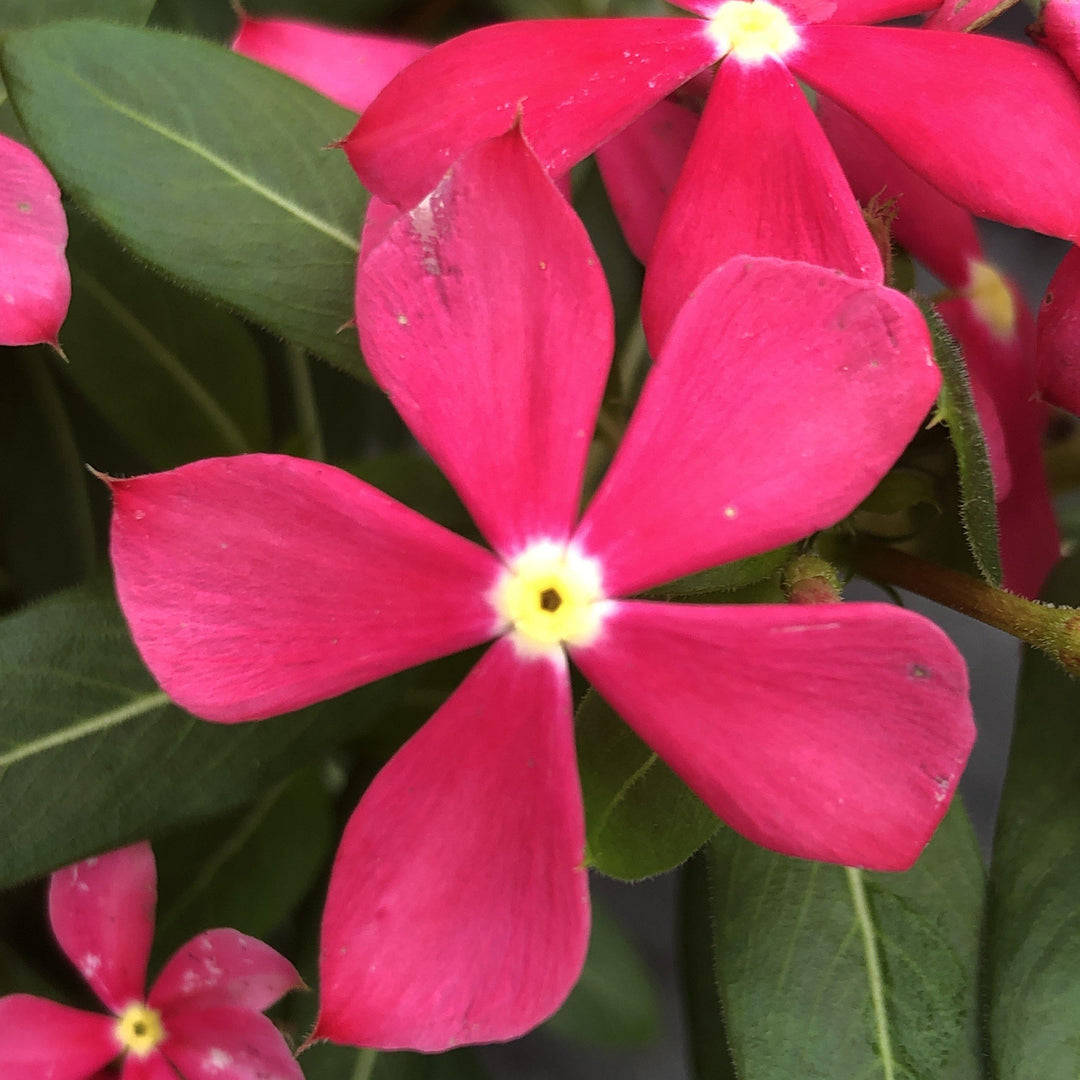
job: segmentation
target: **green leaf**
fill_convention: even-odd
[[[328,861],[335,840],[331,802],[315,768],[307,768],[288,780],[280,781],[243,811],[204,825],[192,826],[155,844],[158,868],[159,898],[155,953],[163,959],[202,930],[225,926],[262,939],[278,928],[303,899]]]
[[[55,21],[76,18],[96,18],[138,25],[145,24],[154,5],[154,0],[5,0],[0,10],[0,30],[12,30],[32,27]]]
[[[442,1054],[424,1054],[405,1052],[378,1052],[369,1049],[359,1050],[321,1043],[299,1057],[306,1080],[487,1080],[488,1073],[473,1050],[461,1049]]]
[[[990,1048],[998,1080],[1049,1080],[1080,1075],[1080,826],[1080,683],[1035,649],[1025,647],[1019,686],[1016,724],[995,836],[988,917],[988,1027]],[[1080,557],[1074,554],[1057,566],[1043,595],[1057,604],[1080,605]]]
[[[15,110],[34,145],[65,189],[139,256],[198,291],[223,300],[270,329],[357,374],[363,373],[354,331],[336,332],[353,317],[353,284],[364,195],[342,153],[323,149],[350,129],[354,116],[291,79],[211,43],[160,31],[83,22],[12,33],[0,45],[0,64]]]
[[[587,858],[600,872],[624,880],[637,880],[665,872],[685,861],[711,837],[720,824],[716,817],[673,771],[633,732],[595,692],[590,690],[578,711],[576,737],[586,817]]]
[[[172,285],[131,261],[113,242],[83,219],[72,217],[68,254],[73,284],[72,304],[61,333],[68,361],[65,374],[153,468],[164,469],[203,457],[266,449],[269,438],[268,407],[263,362],[248,331],[227,312]]]
[[[1000,588],[1002,581],[1002,567],[999,548],[997,515],[992,472],[986,445],[972,395],[971,385],[960,349],[941,317],[926,300],[916,299],[931,331],[935,360],[941,370],[943,382],[938,401],[938,418],[946,423],[956,453],[961,495],[960,510],[967,541],[979,571],[988,582]]]
[[[395,692],[387,679],[330,702],[281,717],[248,724],[215,724],[198,720],[169,703],[141,663],[110,590],[97,584],[66,592],[0,621],[0,836],[0,889],[92,854],[209,817],[248,802],[327,748],[359,733],[376,721]]]
[[[781,568],[796,553],[796,545],[792,544],[756,555],[701,571],[649,590],[647,596],[667,599],[730,591],[761,582]]]
[[[747,1080],[835,1080],[839,1077],[868,1080],[976,1080],[981,1074],[978,1044],[976,981],[984,885],[980,856],[964,811],[957,802],[914,868],[903,874],[878,874],[788,858],[763,850],[725,829],[708,846],[715,973],[736,1075]]]
[[[606,1046],[643,1045],[655,1039],[660,1029],[659,1000],[651,975],[637,950],[604,907],[594,901],[591,933],[585,967],[571,994],[560,1009],[545,1025],[546,1029],[558,1035],[589,1043]]]

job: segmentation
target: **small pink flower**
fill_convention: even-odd
[[[64,253],[68,235],[67,223],[61,204],[60,191],[50,173],[33,152],[16,141],[0,134],[0,345],[58,344],[58,334],[70,301],[70,277]]]
[[[940,384],[922,318],[901,294],[821,268],[769,259],[736,258],[708,277],[677,318],[615,458],[583,517],[579,511],[585,467],[613,349],[612,311],[603,274],[583,228],[516,130],[473,148],[416,209],[388,223],[359,266],[356,317],[370,370],[467,505],[491,550],[462,539],[335,467],[270,454],[208,460],[156,475],[114,481],[113,557],[120,600],[142,655],[168,694],[195,713],[224,723],[264,717],[309,704],[427,660],[496,639],[452,697],[376,776],[349,822],[336,858],[323,925],[320,1037],[372,1047],[429,1049],[516,1037],[555,1011],[582,970],[589,924],[581,796],[575,764],[569,661],[725,820],[757,843],[802,856],[890,870],[910,866],[945,811],[974,736],[963,660],[932,623],[891,605],[686,605],[624,599],[675,577],[790,542],[844,518],[872,489],[923,420]]]
[[[282,1035],[261,1012],[302,982],[290,963],[264,943],[229,929],[210,930],[196,936],[167,962],[147,996],[144,991],[156,902],[156,870],[150,845],[143,842],[63,869],[51,876],[48,911],[57,942],[113,1016],[91,1013],[21,993],[0,998],[0,1075],[6,1080],[88,1080],[122,1054],[121,1080],[213,1080],[302,1080],[302,1074]]]

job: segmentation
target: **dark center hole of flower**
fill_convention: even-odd
[[[563,601],[561,596],[557,590],[549,587],[542,591],[540,595],[540,606],[542,610],[549,612],[554,612],[559,609]]]
[[[147,1034],[147,1024],[143,1021],[139,1020],[134,1022],[133,1027],[133,1034],[137,1037],[141,1037]]]

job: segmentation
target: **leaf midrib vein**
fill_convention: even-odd
[[[855,920],[861,932],[873,1013],[878,1039],[878,1046],[884,1080],[896,1080],[896,1064],[892,1048],[888,1014],[885,1003],[884,982],[877,945],[876,931],[869,908],[861,871],[847,866],[845,871],[855,913]]]

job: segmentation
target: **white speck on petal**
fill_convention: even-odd
[[[100,968],[101,964],[101,956],[94,954],[86,954],[80,962],[79,967],[83,974],[88,978],[92,978]]]
[[[208,1068],[217,1071],[223,1071],[231,1065],[233,1061],[231,1054],[220,1048],[215,1047],[210,1049],[205,1059],[205,1063]]]

